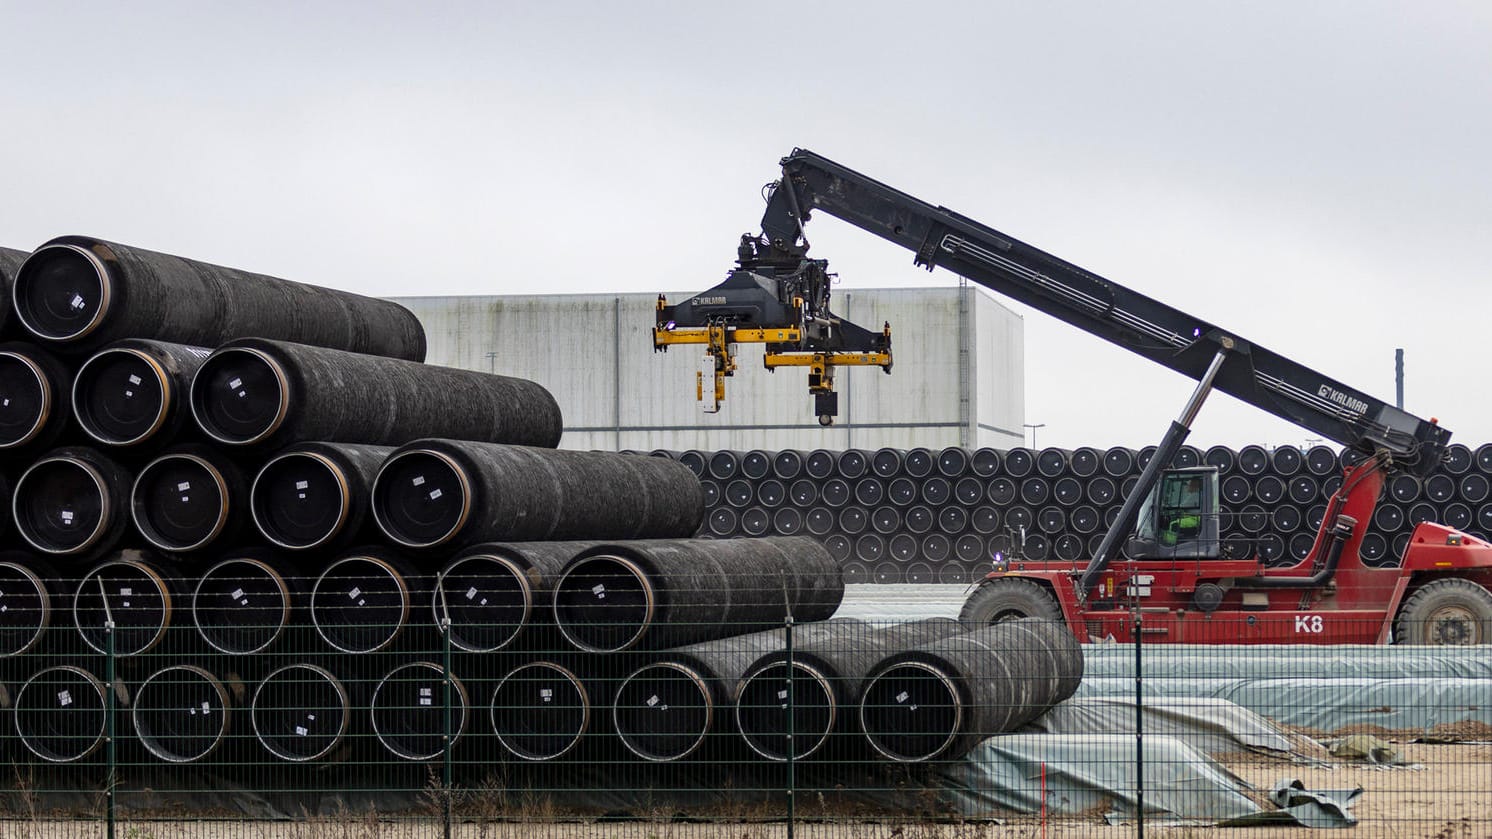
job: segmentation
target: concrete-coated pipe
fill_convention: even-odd
[[[108,346],[88,358],[77,370],[71,389],[72,410],[84,432],[99,444],[123,448],[140,449],[179,439],[184,430],[197,431],[190,418],[189,396],[192,377],[212,350],[192,346],[142,339],[128,339]]]
[[[921,479],[932,475],[936,468],[936,455],[927,448],[918,447],[905,452],[902,463],[904,475],[916,479]]]
[[[1074,694],[1081,680],[1083,665],[1082,651],[1071,631],[1058,622],[1023,617],[932,641],[885,658],[872,669],[862,693],[859,710],[860,724],[872,748],[882,757],[899,762],[917,762],[961,756],[987,736],[1015,730]]]
[[[1315,532],[1296,532],[1289,537],[1287,550],[1293,561],[1297,562],[1306,559],[1310,554],[1315,542]]]
[[[109,641],[106,625],[111,618],[114,625],[114,650],[118,657],[129,657],[149,652],[163,642],[171,625],[180,593],[176,591],[177,581],[163,572],[138,551],[125,551],[91,569],[81,580],[73,596],[73,621],[84,642],[97,653],[107,654]]]
[[[1267,510],[1261,504],[1250,504],[1243,506],[1235,515],[1237,525],[1247,533],[1256,534],[1263,532],[1269,524],[1269,516]]]
[[[1112,478],[1121,479],[1127,477],[1136,471],[1136,452],[1132,449],[1120,446],[1115,446],[1106,450],[1103,457],[1102,467],[1105,474]]]
[[[423,362],[426,346],[423,328],[411,311],[393,302],[214,265],[83,236],[64,236],[51,240],[33,252],[16,274],[14,297],[17,317],[30,332],[71,351],[84,352],[122,338],[149,338],[196,346],[217,346],[231,339],[251,335]]]
[[[799,620],[824,620],[833,614],[844,596],[844,585],[838,564],[826,548],[810,537],[772,537],[746,540],[648,540],[598,545],[581,552],[571,561],[554,589],[554,619],[563,637],[578,649],[591,652],[615,652],[632,648],[653,649],[706,640],[778,625],[790,611]]]
[[[1067,459],[1067,474],[1084,479],[1090,478],[1098,473],[1102,465],[1103,454],[1093,447],[1085,446],[1071,450]]]
[[[63,583],[52,570],[22,551],[0,551],[0,624],[0,658],[18,657],[36,649],[52,624],[54,604],[59,607],[65,605]]]
[[[131,489],[130,512],[135,528],[148,543],[163,551],[175,553],[198,552],[230,543],[237,538],[249,520],[248,480],[240,465],[217,449],[197,444],[186,444],[169,449],[140,469]]]
[[[315,631],[329,647],[343,653],[368,654],[389,648],[407,628],[414,603],[423,599],[424,580],[412,571],[409,565],[385,549],[371,548],[355,551],[331,563],[317,578],[310,593],[309,608]]]
[[[432,618],[438,628],[449,618],[452,647],[469,652],[488,653],[507,648],[526,635],[534,622],[549,623],[553,589],[567,563],[581,550],[592,545],[587,542],[484,543],[463,549],[446,565],[436,580],[431,600]]]
[[[997,508],[987,505],[980,505],[969,512],[969,527],[977,534],[983,536],[991,535],[999,530],[1002,519],[1000,512]]]
[[[0,452],[36,451],[55,445],[68,426],[71,415],[70,392],[72,373],[64,364],[50,353],[34,345],[21,342],[0,343]]]
[[[972,455],[969,450],[959,447],[946,447],[938,454],[937,469],[942,476],[951,480],[960,478],[967,474],[970,469]]]
[[[407,761],[429,761],[442,757],[447,748],[455,748],[467,725],[469,698],[463,682],[453,674],[447,674],[439,663],[419,661],[397,666],[381,679],[372,694],[370,712],[373,729],[378,742],[393,755]],[[449,712],[447,712],[447,693],[449,697]]]
[[[949,503],[952,496],[952,485],[947,479],[940,476],[935,476],[924,479],[920,489],[920,495],[922,502],[934,508],[938,508]]]
[[[902,473],[904,452],[894,448],[887,447],[877,450],[871,457],[871,470],[873,474],[884,480],[889,480],[897,477]]]
[[[707,478],[707,457],[705,453],[699,450],[691,449],[681,453],[677,459],[679,463],[689,469],[697,478]]]
[[[817,537],[825,537],[832,534],[837,525],[836,516],[830,509],[823,507],[812,507],[805,512],[804,517],[805,528],[810,535]]]
[[[1236,458],[1239,472],[1247,476],[1255,476],[1260,475],[1270,468],[1271,460],[1270,453],[1261,446],[1251,444],[1243,447],[1238,450]]]
[[[999,450],[987,447],[981,447],[973,452],[970,461],[970,468],[973,474],[980,478],[989,478],[999,473],[1003,466],[1003,457]]]
[[[1071,533],[1063,533],[1053,537],[1051,552],[1055,558],[1065,561],[1074,561],[1080,559],[1084,550],[1084,542],[1081,537]]]
[[[174,665],[159,669],[144,680],[134,691],[130,712],[136,736],[147,751],[159,760],[170,763],[190,763],[206,758],[219,748],[230,734],[234,708],[239,704],[232,692],[217,676],[195,665]]]
[[[1313,476],[1323,477],[1341,472],[1341,465],[1336,451],[1329,447],[1322,445],[1316,445],[1307,450],[1304,463],[1306,471]]]
[[[334,551],[367,538],[374,530],[371,513],[371,489],[379,469],[393,448],[359,444],[306,442],[274,455],[258,472],[251,483],[249,507],[255,527],[263,537],[275,546],[294,551],[316,550]]]
[[[1064,532],[1067,528],[1067,514],[1062,508],[1055,506],[1046,506],[1037,511],[1036,520],[1037,527],[1040,531],[1053,537]]]
[[[1425,522],[1433,522],[1438,518],[1438,511],[1436,506],[1427,502],[1419,502],[1409,507],[1406,511],[1406,521],[1409,527],[1413,527]]]
[[[757,449],[753,449],[742,456],[740,466],[740,474],[745,478],[752,481],[760,481],[770,475],[772,466],[772,456],[769,452]]]
[[[525,663],[508,672],[494,688],[489,706],[490,724],[500,744],[518,758],[530,761],[546,761],[559,759],[576,748],[591,729],[596,711],[588,684],[572,668],[555,661],[539,660]]]
[[[192,381],[190,403],[195,422],[210,438],[225,445],[278,448],[298,442],[321,441],[398,445],[419,437],[444,437],[553,448],[560,439],[562,423],[559,407],[547,388],[525,379],[256,338],[245,338],[223,345],[204,361]],[[635,460],[669,464],[665,459],[633,456]]]
[[[262,549],[246,549],[235,553],[210,567],[199,577],[192,595],[191,612],[198,633],[207,645],[218,652],[238,656],[254,655],[270,648],[282,637],[290,625],[303,596],[302,579],[295,571]]]
[[[294,763],[307,763],[321,760],[330,754],[342,743],[352,724],[353,702],[347,686],[330,671],[312,664],[296,663],[275,670],[258,684],[251,701],[250,720],[256,739],[272,755],[281,760]]]
[[[439,439],[424,439],[405,444],[388,457],[373,484],[372,505],[375,521],[387,538],[402,546],[421,549],[485,541],[672,538],[693,535],[703,521],[704,507],[698,480],[685,468],[669,460],[598,452],[569,451]]]
[[[35,756],[48,763],[71,763],[85,759],[103,744],[107,728],[108,698],[105,685],[89,671],[73,666],[61,666],[43,669],[28,679],[17,691],[13,711],[15,730],[23,746]]]

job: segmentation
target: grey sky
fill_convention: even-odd
[[[1492,4],[1480,2],[766,3],[0,3],[3,185],[0,244],[27,249],[56,234],[85,233],[293,278],[383,295],[703,290],[730,268],[737,236],[758,226],[761,188],[793,146],[807,147],[934,203],[943,204],[1388,399],[1395,346],[1408,351],[1408,409],[1441,418],[1462,443],[1492,441],[1486,241],[1492,210]],[[1189,393],[1188,381],[1032,311],[1027,314],[1027,422],[1042,422],[1041,444],[1154,443]],[[914,268],[907,252],[824,216],[808,227],[815,251],[852,287],[953,283]],[[1193,443],[1305,442],[1308,433],[1220,396],[1202,413]]]

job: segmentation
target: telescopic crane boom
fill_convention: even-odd
[[[759,237],[742,239],[741,260],[763,271],[789,272],[804,262],[809,246],[804,229],[814,211],[825,212],[914,252],[914,263],[930,270],[939,266],[1195,379],[1199,385],[1166,435],[1078,584],[1082,592],[1118,554],[1122,538],[1133,528],[1139,507],[1187,436],[1192,419],[1213,387],[1333,441],[1366,454],[1385,455],[1394,467],[1425,476],[1438,464],[1451,435],[1433,419],[1424,420],[1208,322],[1139,293],[943,207],[934,206],[812,152],[798,148],[781,160],[782,178],[772,186]]]

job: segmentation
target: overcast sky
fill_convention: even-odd
[[[56,234],[88,234],[290,278],[380,295],[704,290],[730,268],[739,234],[758,229],[761,189],[794,146],[809,148],[926,200],[956,210],[1391,401],[1394,348],[1407,350],[1407,410],[1440,419],[1462,443],[1492,441],[1492,267],[1492,2],[1437,2],[645,3],[48,3],[0,0],[0,160],[0,245],[29,249]],[[1026,311],[1027,422],[1042,423],[1040,445],[1150,444],[1190,394],[1189,381],[1039,313]],[[909,253],[823,215],[809,224],[814,256],[828,258],[846,287],[950,285],[955,277],[914,268]],[[1193,443],[1306,443],[1310,433],[1219,395],[1197,421]]]

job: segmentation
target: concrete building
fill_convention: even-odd
[[[719,413],[703,414],[696,401],[696,374],[704,354],[685,347],[655,354],[651,342],[656,295],[524,295],[397,298],[418,316],[428,333],[430,363],[530,378],[548,387],[562,407],[566,428],[562,447],[577,449],[781,449],[979,446],[1006,448],[1023,444],[1023,319],[975,286],[924,289],[854,289],[835,292],[834,309],[840,316],[868,328],[892,324],[894,369],[888,374],[874,368],[841,368],[836,375],[841,414],[832,429],[818,426],[803,369],[764,370],[761,346],[741,345],[739,370],[728,382],[726,399]],[[668,295],[670,302],[685,299],[689,294]]]

